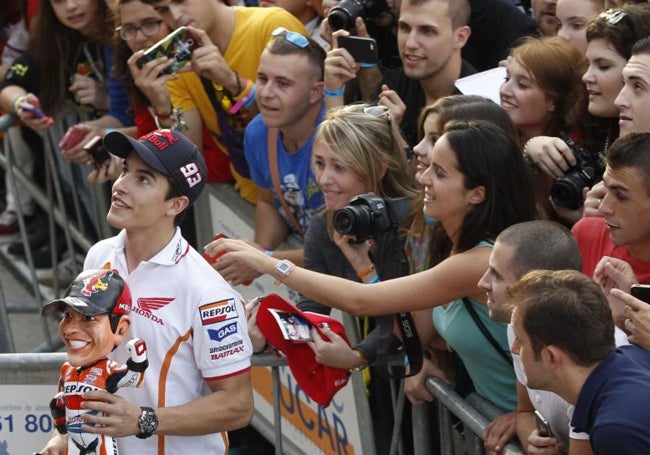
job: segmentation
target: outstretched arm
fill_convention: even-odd
[[[490,249],[486,247],[480,247],[452,256],[429,270],[408,276],[374,284],[370,286],[345,279],[318,273],[294,266],[292,271],[285,277],[278,277],[275,270],[280,261],[265,254],[245,242],[231,239],[221,239],[210,244],[206,251],[209,255],[216,255],[224,251],[228,253],[223,257],[230,257],[242,261],[259,272],[276,276],[286,285],[314,300],[354,315],[378,315],[429,308],[449,303],[458,298],[466,296],[476,296],[479,300],[484,299],[484,294],[477,286],[478,281],[487,268]]]

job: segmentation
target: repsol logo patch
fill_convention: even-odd
[[[219,342],[229,336],[237,333],[237,322],[233,322],[217,329],[209,329],[207,330],[209,337],[211,340]]]
[[[228,320],[235,319],[238,317],[237,306],[234,298],[204,305],[199,308],[200,315],[203,325],[210,325]]]
[[[65,382],[63,389],[64,394],[78,394],[96,390],[102,390],[97,387],[93,385],[85,384],[78,382]]]

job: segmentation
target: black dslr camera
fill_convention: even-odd
[[[341,234],[348,235],[355,235],[356,239],[353,243],[361,243],[371,238],[375,238],[380,234],[388,231],[397,228],[398,224],[397,220],[399,217],[391,206],[391,203],[401,203],[402,199],[392,201],[379,197],[373,193],[368,193],[356,196],[349,201],[350,205],[341,209],[335,211],[333,217],[333,226],[335,230]],[[409,201],[405,197],[404,202],[405,208],[408,207]]]
[[[570,137],[561,134],[561,137],[570,148],[576,159],[577,163],[568,170],[565,176],[557,180],[553,185],[551,191],[551,196],[554,203],[558,206],[574,210],[580,208],[583,204],[583,197],[582,192],[584,187],[591,187],[596,183],[601,180],[605,170],[605,164],[601,154],[593,155],[577,145]]]
[[[327,19],[329,25],[333,31],[343,29],[353,31],[356,18],[360,16],[365,20],[377,17],[380,13],[390,11],[389,7],[386,0],[343,0],[332,8],[329,13]]]

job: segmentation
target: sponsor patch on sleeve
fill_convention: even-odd
[[[203,325],[210,325],[238,318],[238,313],[235,299],[229,299],[207,304],[199,307],[200,316]]]
[[[237,333],[238,329],[236,320],[235,322],[229,323],[221,327],[214,329],[207,329],[208,334],[210,339],[214,341],[220,342],[229,336]]]

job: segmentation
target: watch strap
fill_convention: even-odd
[[[158,426],[158,419],[156,414],[153,408],[149,407],[141,407],[142,412],[139,419],[138,424],[140,429],[140,433],[135,435],[137,438],[144,439],[151,437]]]

